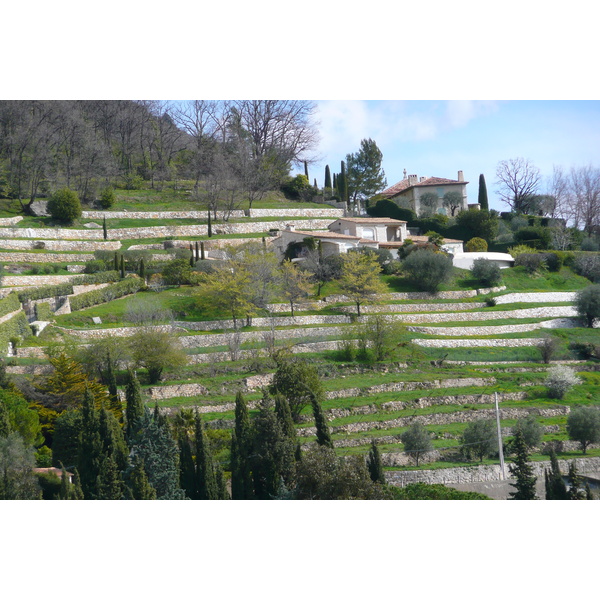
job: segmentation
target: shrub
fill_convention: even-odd
[[[310,183],[308,179],[305,175],[299,174],[294,177],[287,178],[280,188],[286,198],[293,200],[309,200],[313,198],[316,193],[315,188]]]
[[[100,201],[99,199],[100,206],[104,209],[108,209],[114,205],[116,199],[114,189],[110,186],[103,189],[100,195]]]
[[[473,237],[465,244],[465,248],[466,252],[488,252],[488,243],[484,239],[477,237]]]
[[[577,313],[586,321],[586,326],[592,328],[594,324],[595,319],[600,318],[600,284],[592,285],[580,290],[576,294],[574,303]]]
[[[571,368],[562,365],[558,365],[549,369],[545,383],[548,389],[548,396],[551,398],[562,399],[567,392],[575,385],[581,383],[581,380]]]
[[[600,248],[597,240],[593,238],[589,237],[584,239],[583,239],[581,243],[581,250],[584,251],[596,251],[600,250]]]
[[[563,264],[563,256],[557,252],[546,252],[541,254],[545,262],[547,269],[552,272],[559,272]]]
[[[377,201],[374,205],[367,207],[367,213],[372,217],[385,217],[412,222],[417,218],[416,213],[410,209],[401,207],[391,200],[385,199]]]
[[[584,455],[589,444],[600,442],[600,411],[594,407],[582,407],[572,410],[567,419],[567,432],[570,440],[578,441],[581,445]]]
[[[87,274],[92,274],[104,271],[106,271],[107,267],[105,262],[101,260],[93,260],[86,262],[85,267],[83,272]]]
[[[529,245],[537,249],[546,249],[550,247],[552,242],[552,238],[551,231],[546,227],[526,227],[516,231],[514,234],[514,238],[517,243],[523,243],[525,242]]]
[[[547,337],[537,344],[537,348],[539,349],[542,359],[545,364],[549,364],[556,352],[558,348],[559,343],[557,339],[553,337]]]
[[[600,255],[596,254],[578,254],[574,260],[573,269],[577,274],[587,278],[594,283],[600,283]]]
[[[72,310],[78,310],[110,301],[117,298],[137,292],[144,286],[144,282],[139,277],[132,275],[128,275],[125,279],[103,288],[90,291],[71,298],[70,302]]]
[[[66,223],[71,223],[80,217],[82,212],[81,204],[78,196],[76,192],[67,188],[64,188],[54,193],[48,202],[47,209],[53,219]]]
[[[517,256],[515,260],[514,266],[523,266],[528,273],[533,274],[543,270],[546,268],[546,265],[544,257],[542,254],[532,253],[522,253]]]
[[[479,258],[474,261],[472,271],[473,276],[486,286],[493,286],[498,284],[502,278],[501,270],[498,264],[485,258]]]
[[[410,254],[402,263],[402,270],[408,277],[420,290],[433,293],[437,291],[440,285],[444,283],[450,279],[452,272],[452,258],[444,253],[439,253],[428,250],[419,250]]]
[[[512,247],[508,248],[508,252],[515,260],[520,254],[527,253],[531,253],[533,249],[532,247],[526,245],[520,244],[519,245]]]

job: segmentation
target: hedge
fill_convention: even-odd
[[[21,308],[21,304],[18,296],[15,292],[11,292],[8,296],[0,300],[0,317],[4,316]]]
[[[6,355],[10,339],[14,337],[19,337],[25,339],[33,335],[26,316],[24,312],[22,311],[6,322],[0,324],[0,355]]]
[[[95,305],[104,303],[120,297],[135,293],[141,289],[145,284],[143,280],[136,276],[130,276],[118,282],[104,288],[98,289],[83,293],[70,299],[71,310],[75,311],[90,307]]]
[[[61,284],[44,286],[40,287],[33,287],[29,289],[17,292],[19,300],[22,303],[33,300],[69,295],[73,294],[73,287],[72,283],[63,283]]]
[[[112,271],[104,271],[91,274],[87,274],[83,276],[77,277],[72,279],[72,285],[82,285],[106,283],[113,283],[111,282],[119,281],[120,277],[119,271],[110,270]]]

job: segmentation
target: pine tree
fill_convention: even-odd
[[[533,474],[533,470],[531,466],[528,462],[527,447],[525,443],[521,429],[517,429],[514,441],[514,445],[516,453],[515,464],[509,466],[510,473],[516,477],[516,483],[511,485],[516,488],[516,492],[510,492],[511,499],[516,500],[536,500],[536,483],[537,479]]]
[[[203,424],[198,412],[195,419],[195,448],[196,454],[195,459],[196,465],[196,487],[199,499],[204,500],[211,500],[218,499],[218,492],[213,463],[208,440],[204,431]]]
[[[367,466],[372,481],[379,484],[385,485],[386,481],[379,449],[374,439],[371,440],[371,447],[367,459]]]
[[[80,475],[82,491],[85,499],[95,499],[97,492],[97,481],[103,456],[103,442],[100,433],[100,424],[99,413],[94,406],[94,399],[90,392],[86,390],[83,401],[82,410],[82,426],[78,456],[78,471]]]
[[[554,448],[551,448],[550,453],[550,458],[551,468],[550,473],[545,469],[546,500],[564,500],[568,499],[568,495],[565,483],[562,476]]]
[[[316,394],[311,394],[311,405],[315,423],[316,431],[317,443],[322,446],[332,448],[334,447],[325,415],[322,409],[320,401]]]
[[[150,483],[144,466],[144,460],[136,457],[135,464],[130,476],[129,482],[129,490],[128,494],[131,499],[138,500],[156,500],[156,491]]]
[[[484,175],[480,174],[479,178],[479,182],[478,201],[481,210],[489,210],[489,205],[487,193],[487,189]]]
[[[97,491],[96,499],[101,500],[119,500],[123,498],[124,488],[124,484],[115,459],[110,455],[106,455],[102,461],[99,471],[96,485]]]
[[[251,447],[252,443],[249,416],[247,406],[242,393],[238,392],[236,395],[235,406],[235,426],[232,434],[231,457],[231,471],[232,499],[239,500],[251,499],[253,496],[253,487],[250,460]]]
[[[127,439],[131,439],[134,435],[139,422],[142,418],[144,413],[144,404],[141,393],[141,388],[135,372],[131,370],[128,373],[128,379],[125,396],[126,400],[125,418],[126,424],[126,435]]]

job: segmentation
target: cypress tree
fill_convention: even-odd
[[[208,237],[212,237],[212,231],[211,214],[209,209],[208,211],[208,224],[207,229]]]
[[[489,205],[487,193],[487,189],[484,175],[480,173],[479,180],[478,201],[481,210],[489,211]]]
[[[195,447],[196,455],[195,459],[196,463],[196,487],[199,499],[204,500],[211,500],[218,499],[218,492],[209,444],[205,434],[202,421],[198,412],[195,418]]]
[[[61,472],[61,483],[59,493],[59,500],[67,500],[71,499],[72,491],[71,493],[72,485],[69,480],[66,469],[62,463],[60,464]]]
[[[275,394],[275,412],[279,420],[285,435],[296,445],[296,431],[287,399],[282,394]]]
[[[304,167],[305,175],[308,181],[309,181],[309,174],[307,161],[304,161]]]
[[[536,482],[537,478],[533,475],[533,470],[531,466],[528,462],[527,447],[523,437],[522,429],[518,428],[514,440],[516,455],[515,465],[509,465],[509,470],[512,475],[516,477],[516,483],[511,485],[516,488],[516,492],[510,492],[511,499],[516,500],[536,500]]]
[[[119,500],[123,498],[124,486],[117,464],[113,456],[107,454],[104,458],[101,464],[97,480],[97,494],[96,499],[101,500]]]
[[[196,481],[195,466],[189,439],[187,432],[183,432],[178,440],[180,456],[179,464],[180,474],[180,486],[185,492],[187,497],[194,500],[199,499],[198,496]]]
[[[333,175],[333,189],[336,191],[338,191],[337,184],[337,175],[335,172]]]
[[[103,408],[99,413],[99,431],[103,446],[103,454],[112,457],[120,471],[124,471],[128,465],[129,450],[125,441],[122,428],[114,415],[110,412]]]
[[[107,373],[106,377],[108,390],[110,398],[110,408],[114,415],[118,418],[119,422],[123,423],[123,418],[121,402],[119,398],[118,390],[115,373],[113,369],[110,351],[107,351]]]
[[[139,266],[139,276],[145,283],[146,277],[145,263],[143,257],[140,261]]]
[[[200,255],[199,244],[197,240],[195,243],[195,253],[196,261],[200,260]]]
[[[117,271],[119,270],[119,259],[118,254],[116,251],[114,254],[113,267],[115,268],[112,270]]]
[[[339,176],[340,181],[338,183],[339,190],[340,192],[340,196],[342,201],[348,203],[349,201],[348,186],[346,170],[346,165],[344,161],[341,161],[341,172]]]
[[[125,415],[126,427],[125,432],[128,440],[132,438],[144,414],[144,403],[142,398],[140,384],[134,371],[129,370],[128,375],[128,380],[125,393],[126,403]]]
[[[106,217],[104,217],[103,222],[103,236],[104,240],[107,240],[107,230]]]
[[[568,495],[565,483],[561,474],[555,450],[551,447],[550,456],[551,469],[549,473],[545,469],[545,475],[546,491],[545,498],[548,500],[564,500],[568,499]]]
[[[124,278],[125,276],[125,272],[124,257],[125,256],[121,255],[120,260],[120,274],[121,278]]]
[[[76,467],[73,470],[73,478],[71,486],[71,493],[69,499],[76,500],[83,500],[84,496],[83,491],[81,485],[81,481],[79,473]]]
[[[371,440],[371,447],[367,459],[367,467],[372,481],[379,484],[385,485],[386,481],[379,449],[374,439]]]
[[[320,400],[316,395],[311,393],[311,405],[315,423],[316,431],[317,443],[322,446],[328,447],[333,449],[334,448],[326,418],[321,406]]]
[[[332,188],[332,183],[330,170],[329,165],[326,165],[325,170],[324,188]]]
[[[569,500],[581,500],[586,499],[586,494],[585,489],[583,489],[581,478],[575,462],[576,461],[572,460],[569,466],[568,479],[569,484],[568,497]]]
[[[204,242],[201,242],[200,245],[200,258],[201,260],[205,260],[205,247]]]
[[[232,499],[239,500],[251,499],[253,496],[253,487],[250,460],[251,446],[252,442],[249,416],[247,406],[244,398],[241,392],[236,393],[235,408],[235,425],[232,435],[231,454],[232,462],[231,466],[232,478],[231,482],[232,488]]]
[[[103,456],[103,442],[100,433],[100,423],[98,411],[94,408],[94,398],[90,391],[85,391],[82,406],[82,425],[78,455],[78,470],[80,475],[82,491],[85,499],[95,499],[97,491],[97,481]]]
[[[190,266],[193,269],[195,265],[194,255],[193,250],[189,260]]]
[[[156,491],[150,483],[144,466],[144,460],[140,458],[136,457],[135,464],[130,476],[129,485],[129,498],[136,500],[156,500]]]

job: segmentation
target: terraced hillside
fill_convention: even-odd
[[[141,329],[164,331],[177,338],[186,353],[186,366],[165,374],[159,383],[143,385],[146,401],[170,413],[195,407],[202,413],[208,426],[228,436],[233,423],[235,394],[241,390],[253,411],[275,372],[274,351],[285,347],[316,365],[326,390],[325,409],[336,451],[341,455],[366,454],[373,439],[379,443],[389,481],[401,485],[417,480],[448,483],[499,479],[498,458],[470,462],[461,450],[461,436],[471,421],[495,419],[495,398],[499,403],[503,437],[509,438],[516,420],[531,415],[543,426],[543,439],[531,456],[541,470],[547,459],[546,448],[554,443],[562,460],[579,459],[580,472],[600,471],[600,448],[590,446],[584,459],[577,443],[567,440],[566,419],[573,407],[599,404],[600,380],[596,361],[580,353],[584,343],[598,344],[597,331],[582,328],[573,307],[574,292],[590,283],[564,267],[560,274],[543,274],[534,279],[516,269],[506,273],[499,288],[483,289],[465,272],[456,271],[452,288],[434,295],[404,291],[398,277],[382,276],[389,290],[357,315],[352,301],[340,294],[333,281],[324,287],[322,296],[297,305],[293,317],[288,302],[274,302],[236,331],[233,321],[201,307],[196,286],[145,287],[140,277],[120,278],[121,263],[113,271],[83,274],[87,264],[98,259],[98,251],[134,256],[136,250],[164,263],[201,244],[207,260],[220,257],[223,246],[252,239],[269,243],[271,233],[294,221],[303,229],[324,229],[341,211],[320,205],[310,209],[266,209],[231,215],[228,221],[214,223],[211,237],[201,215],[191,212],[86,212],[80,228],[37,227],[35,222],[10,218],[0,220],[0,253],[9,273],[3,277],[0,306],[1,345],[7,349],[8,373],[17,379],[41,380],[52,370],[47,359],[48,349],[89,347],[105,338],[125,341]],[[550,398],[544,383],[549,365],[542,362],[538,345],[547,338],[557,341],[553,361],[570,365],[583,380],[560,400]],[[401,441],[402,434],[415,423],[423,424],[433,437],[433,450],[420,457],[418,469]],[[141,299],[160,304],[173,317],[141,325],[131,314],[132,303]],[[383,358],[374,361],[369,334],[377,322],[396,326]],[[296,429],[303,446],[315,443],[313,414],[307,406],[301,413]],[[116,381],[123,384],[125,363]],[[106,238],[102,227],[106,217]]]

